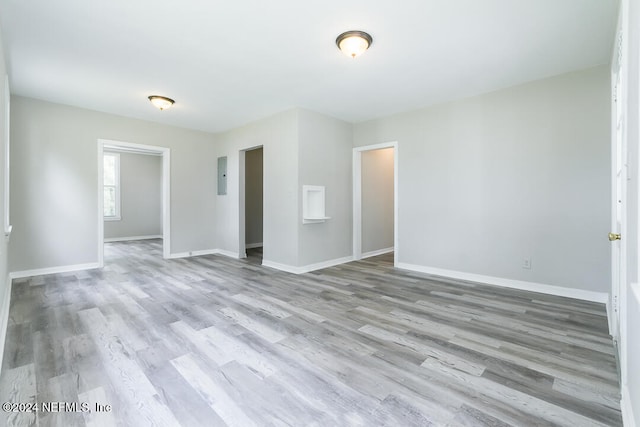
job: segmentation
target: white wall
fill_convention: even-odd
[[[171,253],[209,249],[215,246],[215,174],[214,135],[179,128],[21,97],[12,97],[11,134],[12,141],[11,194],[11,213],[14,229],[10,244],[10,268],[12,272],[94,263],[98,261],[98,236],[97,139],[105,139],[171,148]]]
[[[215,145],[216,157],[227,156],[227,195],[216,197],[217,248],[238,256],[240,239],[239,217],[240,151],[263,145],[264,168],[263,172],[264,188],[264,200],[263,261],[286,265],[297,265],[298,253],[297,205],[298,201],[298,110],[289,110],[270,117],[218,135],[219,142]]]
[[[361,152],[361,210],[362,238],[361,249],[363,254],[393,247],[394,243],[394,148],[387,148]]]
[[[157,236],[162,234],[162,156],[120,152],[120,176],[121,220],[114,221],[108,220],[104,222],[104,239],[111,239],[147,236]]]
[[[609,169],[609,71],[605,66],[533,82],[464,100],[354,125],[354,145],[359,146],[398,140],[399,148],[399,253],[403,264],[600,292],[608,292],[610,280],[609,245],[605,237],[609,227],[610,200]],[[524,257],[531,257],[532,269],[522,269]]]
[[[245,244],[261,244],[263,240],[263,148],[247,151],[245,155],[246,164],[245,171]]]
[[[318,185],[325,186],[325,214],[332,218],[323,223],[302,224],[302,203],[298,204],[299,258],[297,266],[301,267],[346,257],[352,255],[352,125],[348,123],[314,112],[300,109],[299,114],[299,182],[298,191],[301,195],[302,185]]]

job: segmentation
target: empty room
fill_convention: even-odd
[[[509,0],[409,0],[401,2],[197,1],[168,2],[0,0],[0,214],[4,235],[0,242],[0,426],[636,426],[640,425],[640,125],[640,3],[628,0],[513,1]]]

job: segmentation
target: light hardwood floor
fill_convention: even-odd
[[[0,425],[21,426],[285,426],[507,426],[576,426],[621,425],[616,364],[603,305],[394,270],[390,254],[302,275],[287,274],[244,261],[214,255],[167,261],[161,257],[161,241],[107,243],[105,269],[35,277],[13,283],[9,330],[0,382],[0,400],[25,403],[63,402],[89,405],[90,410],[52,412],[0,413]],[[111,412],[95,412],[95,404],[112,406]]]

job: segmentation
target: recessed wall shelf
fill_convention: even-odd
[[[303,211],[302,224],[321,223],[331,218],[325,215],[325,186],[319,186],[303,185],[302,193]]]

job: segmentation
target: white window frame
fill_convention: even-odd
[[[106,221],[120,221],[121,219],[120,180],[120,154],[112,152],[103,152],[103,166],[104,164],[104,157],[110,156],[115,158],[115,185],[113,186],[104,184],[104,179],[103,182],[103,191],[102,196],[104,200],[104,187],[115,187],[115,199],[116,197],[115,216],[105,216],[103,207],[103,219]],[[104,168],[103,171],[104,174]]]

